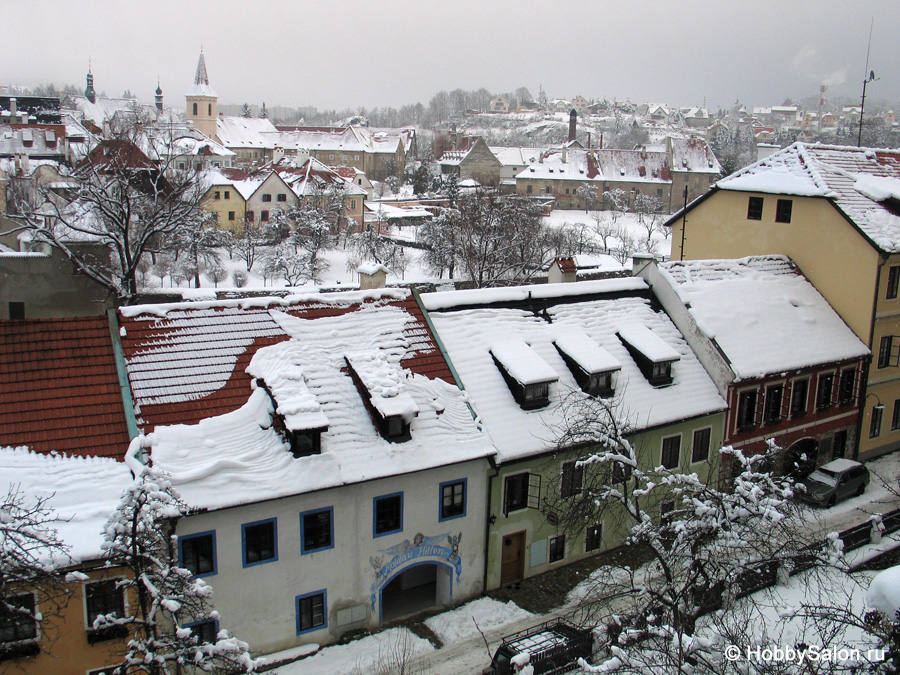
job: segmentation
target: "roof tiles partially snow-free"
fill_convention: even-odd
[[[414,299],[404,289],[371,291],[129,308],[122,312],[124,350],[143,427],[155,427],[146,440],[154,464],[167,472],[187,502],[195,508],[221,508],[482,458],[493,453],[490,442],[471,413]],[[347,367],[348,359],[357,366],[368,358],[378,365],[366,380],[384,409],[411,419],[411,440],[392,444],[381,437]],[[288,427],[311,428],[326,420],[328,428],[321,436],[321,455],[294,458],[272,420],[274,406],[285,416]],[[254,377],[264,377],[275,400],[255,382]]]
[[[900,151],[796,143],[718,182],[719,189],[814,197],[832,198],[837,207],[881,250],[892,253],[900,252],[900,214],[896,208],[900,197]]]
[[[859,358],[870,352],[789,259],[783,256],[772,255],[730,260],[675,261],[660,265],[661,274],[668,278],[703,330],[711,334],[727,357],[738,380]]]

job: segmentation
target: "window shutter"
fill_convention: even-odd
[[[529,474],[528,481],[528,489],[527,508],[539,509],[539,503],[541,487],[541,474]]]

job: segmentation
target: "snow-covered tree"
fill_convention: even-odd
[[[485,287],[525,282],[531,279],[551,261],[555,253],[555,240],[543,223],[540,207],[527,198],[515,196],[502,196],[495,193],[479,192],[458,198],[457,269],[478,287]]]
[[[229,236],[215,226],[215,222],[211,214],[197,214],[182,223],[181,227],[177,228],[167,235],[163,247],[173,254],[176,264],[180,262],[186,277],[193,280],[196,288],[200,288],[200,272],[220,266],[220,252]]]
[[[348,270],[356,270],[362,263],[373,262],[381,264],[393,272],[401,272],[405,270],[409,263],[403,251],[403,247],[390,239],[376,228],[370,227],[362,231],[347,236],[347,248],[349,252],[347,266]]]
[[[249,104],[245,102],[242,108],[241,117],[246,118],[252,118],[252,113]]]
[[[587,183],[582,183],[576,190],[576,195],[582,203],[586,214],[588,212],[590,207],[597,201],[597,191],[595,187]]]
[[[451,208],[442,208],[435,217],[421,225],[417,230],[417,240],[426,247],[422,256],[421,261],[429,273],[441,277],[446,270],[450,279],[453,279],[459,252],[457,244],[458,232],[459,211]]]
[[[554,430],[560,447],[585,447],[578,465],[582,473],[582,491],[570,497],[549,497],[544,507],[556,513],[561,529],[577,533],[603,521],[627,527],[627,544],[647,557],[644,565],[613,564],[599,569],[592,577],[593,586],[584,597],[587,611],[595,611],[595,621],[607,623],[602,640],[609,656],[596,672],[649,673],[716,673],[722,671],[722,632],[716,625],[716,617],[726,618],[737,597],[759,585],[759,580],[774,577],[785,579],[801,566],[840,565],[840,540],[832,536],[822,545],[793,496],[793,481],[773,473],[780,450],[771,443],[767,452],[748,457],[730,447],[721,449],[722,483],[716,473],[718,463],[713,456],[708,477],[650,463],[631,425],[615,399],[592,398],[577,391],[564,401],[564,421]],[[711,624],[700,624],[703,616],[712,617]],[[561,494],[551,489],[547,495]]]
[[[47,626],[54,623],[69,594],[64,577],[60,570],[72,562],[68,554],[69,547],[60,540],[55,526],[60,521],[48,505],[50,497],[28,498],[17,485],[12,485],[0,501],[0,624],[4,631],[4,639],[0,641],[0,661],[22,654],[20,641],[37,637],[39,626],[43,634],[48,635]],[[36,648],[35,643],[27,643],[26,648]]]
[[[100,630],[122,626],[129,628],[130,638],[123,659],[116,672],[120,675],[174,675],[185,671],[226,674],[254,672],[258,664],[250,657],[247,644],[229,636],[226,630],[214,631],[214,637],[198,627],[204,624],[214,629],[219,615],[211,606],[212,587],[178,564],[177,537],[172,533],[171,521],[187,513],[187,507],[164,474],[150,467],[145,467],[132,485],[124,494],[118,507],[105,526],[105,555],[111,564],[127,568],[128,575],[117,583],[129,599],[124,616],[100,615],[95,619],[93,629]]]

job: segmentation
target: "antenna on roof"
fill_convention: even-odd
[[[867,50],[867,57],[865,70],[868,71],[868,76],[864,76],[860,114],[859,120],[858,141],[857,146],[861,148],[861,140],[866,92],[866,87],[869,82],[876,81],[881,78],[876,78],[873,70],[869,71],[869,59],[874,21],[874,17],[873,16],[870,25],[870,32]]]

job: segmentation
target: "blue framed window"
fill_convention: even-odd
[[[326,628],[328,624],[327,605],[327,593],[325,589],[295,597],[297,635]]]
[[[374,498],[373,503],[373,538],[401,532],[403,528],[403,493],[399,492]]]
[[[334,540],[333,507],[318,509],[300,513],[301,555],[334,548]]]
[[[467,479],[463,479],[441,483],[439,487],[440,493],[440,508],[439,521],[443,521],[461,517],[465,517],[467,508]]]
[[[277,540],[277,518],[269,519],[251,522],[241,525],[242,530],[243,568],[276,561],[278,557]]]
[[[196,577],[205,577],[217,574],[216,532],[212,530],[179,537],[178,542],[180,565],[187,569]]]

